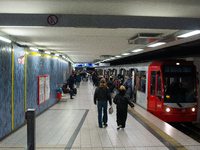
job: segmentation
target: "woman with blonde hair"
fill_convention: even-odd
[[[125,94],[126,92],[126,88],[124,86],[120,86],[119,90],[119,94],[116,95],[113,101],[116,105],[117,112],[116,116],[117,114],[117,125],[118,125],[117,129],[124,128],[125,128],[127,116],[128,103],[131,107],[132,108],[134,108],[134,104],[130,101],[129,96],[128,98]]]

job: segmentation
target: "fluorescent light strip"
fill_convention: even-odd
[[[51,54],[51,53],[46,51],[45,53],[47,54]]]
[[[176,37],[182,38],[186,38],[194,35],[200,34],[200,30],[197,30],[190,32]]]
[[[0,40],[8,43],[11,43],[11,40],[7,39],[3,37],[0,37]]]
[[[119,55],[118,56],[114,56],[118,58],[122,56]]]
[[[142,49],[137,49],[135,50],[131,51],[133,52],[139,52],[144,50]]]
[[[157,42],[159,43],[152,44],[147,47],[155,47],[166,44],[166,42]]]
[[[35,51],[39,51],[38,50],[37,48],[32,48],[32,46],[30,49]]]
[[[121,54],[124,55],[129,55],[131,53],[123,53],[125,54]]]

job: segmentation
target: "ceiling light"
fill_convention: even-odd
[[[133,52],[139,52],[144,50],[142,49],[137,49],[135,50],[131,51]]]
[[[125,54],[121,54],[124,55],[129,55],[131,53],[123,53]]]
[[[7,39],[3,37],[0,37],[0,40],[8,43],[11,43],[11,40]]]
[[[118,57],[118,58],[122,56],[118,55],[114,57]]]
[[[110,59],[115,59],[115,57],[111,57]]]
[[[185,34],[183,34],[179,36],[176,36],[180,38],[185,38],[198,34],[200,34],[200,30],[196,30]]]
[[[45,51],[46,54],[52,54],[49,52]]]
[[[147,47],[155,47],[166,44],[166,42],[157,42],[159,43],[152,44]]]
[[[30,47],[31,50],[38,51],[38,50],[39,49],[35,48]]]

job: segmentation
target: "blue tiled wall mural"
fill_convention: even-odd
[[[20,47],[16,45],[13,46],[14,54],[14,60],[12,64],[12,45],[4,43],[5,42],[0,42],[0,84],[1,82],[0,91],[1,92],[0,99],[0,139],[9,133],[14,129],[14,130],[24,124],[25,120],[25,111],[30,108],[36,109],[36,116],[57,102],[57,89],[62,87],[63,83],[66,82],[70,72],[67,68],[70,68],[69,63],[57,58],[50,57],[46,57],[46,55],[40,55],[42,56],[34,55],[37,53],[31,52],[28,48]],[[50,75],[50,99],[42,104],[38,105],[38,76],[42,75]],[[12,71],[13,73],[13,92],[12,89]],[[27,48],[28,53],[26,58],[26,50]],[[11,69],[14,65],[13,70]],[[25,79],[26,81],[26,87],[25,84]],[[12,97],[12,92],[13,94],[13,100]],[[13,108],[12,105],[12,100],[13,102]]]

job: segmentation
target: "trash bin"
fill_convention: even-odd
[[[61,99],[62,98],[62,94],[58,92],[57,93],[57,99]]]

